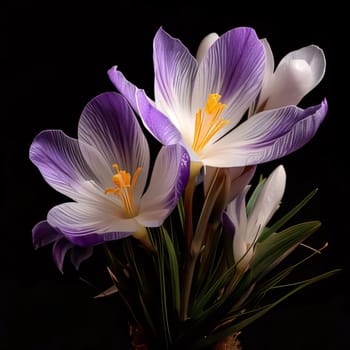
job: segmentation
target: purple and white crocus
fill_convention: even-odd
[[[264,96],[276,94],[278,84],[271,85],[267,83],[271,69],[271,62],[266,43],[258,38],[253,28],[239,27],[228,31],[220,36],[214,33],[210,34],[203,39],[199,46],[196,57],[191,54],[186,46],[179,40],[172,37],[162,28],[157,31],[153,44],[153,56],[155,80],[154,87],[154,102],[144,91],[133,84],[114,66],[108,70],[108,75],[118,91],[122,93],[141,117],[146,128],[164,145],[181,144],[185,146],[193,161],[212,167],[239,167],[258,164],[280,158],[300,148],[314,136],[327,112],[327,103],[325,99],[318,105],[303,109],[295,105],[299,99],[284,100],[279,103],[271,105],[272,109],[256,110],[246,118],[259,99],[259,95],[263,92]],[[301,90],[301,95],[307,93],[322,76],[322,61],[305,48],[299,60],[288,60],[282,67],[292,64],[296,67],[301,67],[301,73],[306,72],[308,81],[304,88],[300,89],[298,83],[304,84],[303,79],[297,79],[294,85],[284,80],[289,79],[295,75],[280,74],[278,68],[275,73],[275,81],[282,79],[284,85]],[[310,79],[310,74],[319,77]]]
[[[47,183],[59,192],[73,200],[56,206],[49,211],[46,221],[41,222],[34,227],[33,234],[34,246],[60,241],[58,249],[56,244],[56,260],[61,262],[65,253],[72,245],[86,247],[92,246],[103,242],[131,236],[143,240],[147,227],[157,227],[161,225],[176,205],[188,181],[190,160],[187,151],[180,145],[164,146],[159,151],[150,177],[150,149],[145,136],[131,108],[123,96],[114,92],[108,92],[93,98],[85,107],[80,117],[77,139],[69,137],[59,130],[44,130],[36,136],[30,148],[30,159],[38,168]],[[149,185],[145,188],[149,177]]]
[[[251,185],[246,186],[244,190],[228,205],[224,215],[224,224],[226,229],[230,232],[234,232],[233,241],[233,253],[236,264],[238,270],[245,271],[249,266],[249,264],[254,255],[255,245],[263,231],[279,207],[285,190],[286,182],[286,173],[283,166],[279,164],[266,180],[257,198],[251,211],[247,214],[246,197]]]

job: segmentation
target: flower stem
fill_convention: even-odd
[[[195,233],[191,240],[190,248],[187,254],[184,267],[184,275],[182,293],[183,291],[182,298],[181,319],[184,321],[188,318],[188,309],[192,286],[193,278],[197,260],[202,248],[202,244],[208,232],[208,224],[210,216],[217,198],[223,187],[223,183],[219,181],[217,182],[215,181],[216,186],[211,185],[204,203],[196,228]],[[187,210],[186,213],[187,216]]]
[[[202,162],[191,162],[190,169],[190,177],[187,185],[185,190],[184,197],[185,220],[184,227],[185,236],[185,240],[187,245],[188,251],[190,251],[190,249],[193,237],[193,199],[196,183],[196,178],[199,173],[202,166]]]

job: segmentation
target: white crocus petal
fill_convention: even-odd
[[[78,139],[80,149],[83,155],[84,159],[96,177],[99,182],[99,185],[103,188],[105,188],[113,186],[112,178],[114,174],[112,166],[106,162],[106,158],[96,149],[82,141]]]
[[[313,84],[313,76],[311,68],[305,60],[295,59],[283,65],[280,65],[273,78],[269,90],[269,96],[266,104],[263,108],[268,109],[278,108],[282,106],[291,105],[295,105],[299,103],[303,96],[305,96],[308,91],[310,91]]]
[[[198,48],[196,56],[197,61],[200,63],[210,46],[219,38],[219,35],[216,33],[211,33],[209,34],[203,38]]]
[[[184,161],[183,157],[180,157],[180,153],[183,152],[183,148],[179,146],[169,146],[161,148],[156,159],[149,185],[140,202],[140,215],[144,214],[150,216],[146,213],[158,211],[158,214],[152,219],[157,220],[164,221],[166,217],[175,206],[177,202],[176,199],[182,191],[178,186],[185,186],[184,182],[186,177],[181,168],[183,160]]]
[[[152,210],[153,209],[147,207],[141,212],[140,213],[135,219],[139,224],[140,226],[147,227],[158,227],[162,225],[164,221],[164,218],[168,217],[169,211],[165,209],[157,207]]]
[[[264,81],[265,83],[265,79],[269,79],[273,73],[274,71],[275,66],[273,53],[271,47],[266,38],[265,38],[261,40],[261,42],[263,45],[265,53],[265,73],[263,82]]]
[[[190,102],[186,98],[191,95],[191,82],[186,78],[188,74],[183,74],[183,79],[178,79],[174,87],[174,91],[172,95],[168,97],[166,101],[163,97],[163,93],[159,93],[159,89],[155,86],[155,105],[163,114],[167,116],[174,125],[179,129],[185,138],[187,134],[192,136],[193,130],[189,130],[189,126],[192,122],[193,117],[190,111]]]
[[[226,213],[231,220],[234,227],[233,250],[235,262],[238,264],[236,268],[245,269],[248,265],[254,253],[254,246],[261,233],[273,215],[279,207],[285,189],[286,179],[286,174],[284,168],[280,165],[273,171],[267,179],[258,197],[250,215],[247,218],[245,197],[250,187],[246,186],[244,190],[228,205]]]
[[[227,214],[231,221],[235,229],[234,233],[233,244],[233,251],[235,262],[242,262],[242,258],[245,256],[247,260],[249,253],[247,255],[248,244],[246,236],[247,234],[247,227],[248,223],[247,218],[245,201],[246,195],[250,187],[251,186],[246,186],[244,190],[238,195],[235,198],[227,207]]]
[[[251,213],[248,220],[247,236],[247,240],[252,243],[257,240],[262,231],[279,207],[285,190],[286,180],[286,173],[283,166],[279,165],[268,177],[262,189]]]
[[[257,108],[258,109],[261,104],[266,100],[269,94],[269,89],[273,75],[275,67],[275,65],[273,53],[270,45],[266,38],[260,40],[263,45],[265,53],[265,69],[262,87],[259,98],[259,102]]]
[[[137,231],[139,226],[134,218],[124,218],[124,212],[122,209],[112,205],[107,206],[96,202],[96,206],[91,203],[65,203],[51,209],[48,214],[48,221],[51,226],[55,227],[59,227],[62,232],[66,235],[76,235],[80,233],[84,234],[118,232],[132,232]]]
[[[325,73],[326,62],[324,54],[322,49],[315,45],[311,45],[291,52],[282,59],[278,65],[268,88],[268,99],[264,109],[270,109],[288,105],[297,105],[305,95],[315,88],[322,79]]]

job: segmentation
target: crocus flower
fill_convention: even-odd
[[[149,146],[133,112],[124,97],[115,92],[102,94],[92,99],[83,110],[79,123],[77,139],[69,137],[59,130],[46,130],[37,135],[30,148],[30,159],[37,166],[45,180],[56,190],[73,200],[51,208],[47,216],[47,224],[40,228],[51,227],[73,244],[84,246],[95,245],[107,240],[123,238],[132,235],[140,240],[145,234],[145,227],[155,227],[160,226],[176,205],[179,198],[187,182],[189,174],[189,157],[184,148],[179,145],[162,147],[156,159],[147,189],[146,184],[149,176],[150,156]]]
[[[266,226],[279,207],[285,190],[286,180],[286,174],[283,166],[281,164],[271,173],[264,184],[258,197],[255,202],[253,207],[249,213],[247,213],[246,202],[246,195],[250,188],[249,184],[229,205],[226,210],[225,227],[228,228],[230,224],[232,228],[230,231],[234,232],[233,243],[233,252],[235,261],[239,269],[244,270],[249,266],[249,263],[254,254],[254,246]]]
[[[309,45],[290,52],[282,58],[275,70],[274,56],[267,39],[263,39],[262,42],[265,48],[266,58],[266,64],[262,90],[259,96],[259,99],[256,110],[271,109],[289,105],[298,105],[302,98],[318,85],[324,76],[325,72],[326,64],[325,56],[323,50],[319,47],[315,45]]]
[[[318,105],[303,109],[293,105],[289,105],[262,111],[246,118],[251,107],[256,102],[261,91],[266,73],[265,66],[266,55],[263,43],[252,28],[240,27],[228,31],[219,37],[215,32],[202,39],[195,58],[181,41],[172,37],[161,27],[156,34],[153,43],[153,55],[155,79],[154,92],[154,102],[144,91],[128,81],[116,66],[110,68],[108,74],[115,87],[124,95],[138,112],[146,127],[163,144],[183,144],[191,156],[191,160],[213,167],[238,167],[262,163],[282,157],[300,148],[312,138],[326,115],[327,109],[326,99]]]

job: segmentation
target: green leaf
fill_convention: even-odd
[[[177,256],[173,243],[165,227],[161,227],[160,229],[167,254],[168,260],[169,269],[166,270],[169,275],[172,294],[173,306],[179,316],[180,312],[180,294],[181,296],[180,287],[180,281],[179,268]]]
[[[208,223],[208,235],[202,251],[200,257],[197,262],[197,268],[193,283],[192,294],[195,300],[199,299],[202,295],[206,293],[212,284],[220,277],[227,267],[226,262],[224,259],[224,252],[222,244],[222,227],[218,227],[215,225]]]
[[[227,284],[232,278],[233,272],[235,270],[235,266],[231,266],[215,281],[204,295],[194,300],[193,305],[191,317],[194,319],[202,319],[206,317],[211,313],[221,306],[224,302],[224,298],[220,299],[216,304],[210,304],[209,302],[214,299],[215,296],[217,296],[221,288]]]
[[[318,189],[315,189],[310,193],[291,210],[280,219],[274,224],[272,226],[268,227],[265,228],[260,236],[258,241],[261,242],[267,238],[272,234],[276,232],[286,223],[302,209],[310,200],[317,193]]]
[[[152,300],[152,283],[148,279],[148,275],[145,270],[143,263],[143,259],[136,259],[134,249],[134,242],[132,237],[129,239],[127,238],[123,240],[122,239],[126,259],[127,261],[127,266],[129,267],[131,275],[131,279],[136,283],[137,289],[137,293],[140,304],[142,308],[145,319],[148,325],[154,334],[157,334],[157,331],[153,321],[151,309],[153,304],[148,302],[148,301]]]
[[[294,248],[316,231],[317,231],[322,224],[318,221],[311,221],[298,224],[290,227],[280,232],[271,235],[263,241],[256,244],[253,258],[251,262],[251,272],[253,280],[258,279],[265,271],[269,270],[272,264],[279,260],[289,251]]]
[[[248,204],[247,202],[246,209],[248,218],[253,208],[260,193],[267,179],[268,178],[262,178],[264,177],[260,176],[258,185],[255,188],[252,194],[249,199]]]
[[[287,277],[295,269],[304,263],[315,255],[320,253],[320,251],[328,245],[324,245],[320,250],[315,250],[310,254],[296,263],[292,265],[287,267],[279,272],[275,273],[271,278],[266,279],[262,282],[260,282],[255,286],[254,290],[245,303],[247,304],[251,303],[252,299],[255,299],[255,304],[258,304],[265,296],[269,291],[275,288],[281,287],[276,285]]]
[[[180,223],[181,223],[182,231],[184,228],[185,215],[183,199],[181,198],[180,198],[177,204],[177,209],[179,217]]]
[[[270,304],[263,306],[257,310],[253,310],[241,315],[240,317],[243,317],[243,320],[235,323],[230,326],[223,329],[205,337],[195,343],[192,347],[193,350],[202,348],[216,343],[228,336],[229,336],[241,330],[263,316],[272,309],[283,301],[297,292],[302,289],[312,284],[332,276],[341,270],[337,269],[319,275],[302,282],[302,283],[287,293],[276,301]]]

